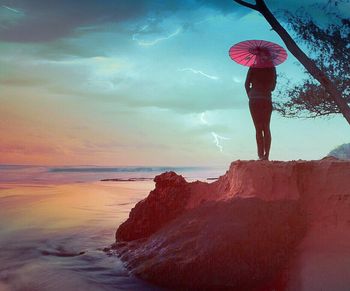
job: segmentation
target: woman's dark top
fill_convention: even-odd
[[[275,89],[276,83],[276,71],[275,67],[265,68],[258,68],[250,67],[247,76],[245,84],[246,91],[248,96],[250,100],[255,99],[260,99],[271,100],[271,92]]]

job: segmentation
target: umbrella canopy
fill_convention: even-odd
[[[259,68],[263,68],[276,66],[284,62],[287,58],[287,53],[285,49],[277,44],[270,42],[262,40],[248,40],[236,44],[230,48],[229,52],[230,58],[239,64],[246,66]]]

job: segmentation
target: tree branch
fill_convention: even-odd
[[[301,63],[312,76],[323,85],[326,91],[330,94],[340,110],[346,120],[350,125],[350,109],[346,101],[342,98],[342,94],[324,72],[319,69],[316,65],[300,48],[288,33],[277,20],[271,12],[266,5],[263,0],[258,0],[262,2],[259,5],[259,10],[263,15],[268,22],[272,27],[279,35],[282,39],[289,50]]]
[[[290,52],[295,56],[311,75],[324,86],[325,90],[329,93],[336,104],[340,110],[342,114],[350,125],[350,108],[346,101],[342,97],[342,92],[338,90],[336,86],[328,77],[325,72],[319,69],[316,65],[300,48],[289,34],[284,28],[278,21],[268,8],[263,0],[257,0],[255,5],[239,0],[233,0],[237,3],[250,8],[258,11],[264,16],[267,21],[271,26],[277,33],[281,38],[287,47]]]
[[[257,10],[257,5],[252,4],[241,0],[232,0],[235,2],[241,5],[249,8],[255,10]]]

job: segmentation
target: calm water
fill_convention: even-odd
[[[0,171],[0,291],[11,290],[160,290],[131,276],[117,257],[108,257],[101,249],[114,242],[114,236],[117,226],[126,219],[131,208],[140,200],[147,196],[154,187],[154,181],[120,182],[101,182],[100,179],[113,178],[150,178],[170,168],[160,168],[126,167],[122,168],[80,167],[64,167],[8,166],[1,165]],[[178,168],[174,171],[184,175],[189,180],[204,180],[208,177],[215,177],[224,174],[225,170],[204,168]]]

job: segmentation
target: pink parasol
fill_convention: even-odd
[[[284,62],[287,58],[287,53],[285,49],[277,44],[270,42],[262,40],[248,40],[236,44],[230,48],[229,52],[230,58],[239,64],[246,66],[260,68],[271,67],[276,66]]]

